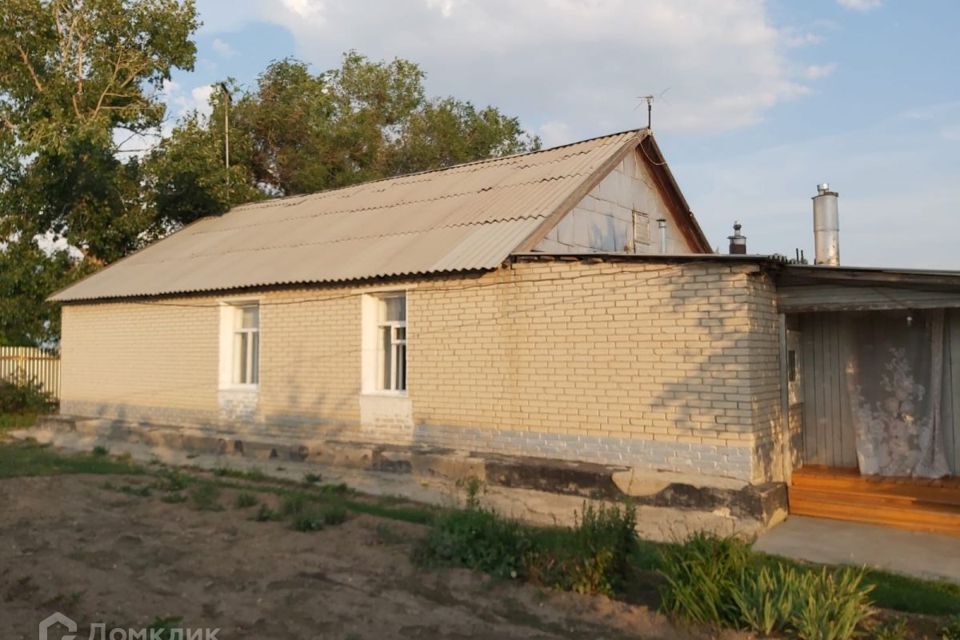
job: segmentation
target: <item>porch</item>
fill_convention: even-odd
[[[908,530],[946,535],[960,538],[960,478],[925,479],[921,478],[862,476],[857,469],[842,469],[810,465],[794,471],[789,492],[789,510],[792,515],[807,516],[890,526]]]
[[[960,538],[960,273],[898,271],[833,267],[789,266],[779,278],[779,301],[782,318],[783,407],[784,416],[783,455],[791,515],[865,523]]]

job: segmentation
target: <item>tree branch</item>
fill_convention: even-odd
[[[30,62],[26,52],[18,42],[16,47],[33,80],[35,86],[38,91],[43,93],[44,88],[33,66]]]

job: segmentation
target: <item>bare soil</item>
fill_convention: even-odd
[[[60,476],[0,480],[0,629],[2,638],[36,638],[38,621],[58,610],[80,623],[79,639],[88,637],[91,624],[138,629],[159,618],[180,617],[184,628],[220,628],[219,639],[378,638],[708,638],[713,634],[677,628],[646,607],[501,581],[464,570],[427,571],[409,561],[411,547],[426,530],[421,526],[363,515],[351,515],[345,523],[308,534],[294,531],[287,522],[257,522],[250,519],[257,508],[235,509],[233,491],[223,491],[221,511],[197,511],[188,504],[164,504],[158,491],[147,497],[132,496],[105,487],[105,476]],[[151,483],[151,478],[110,478],[115,485]]]

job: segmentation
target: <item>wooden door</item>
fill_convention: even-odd
[[[857,468],[857,460],[854,429],[846,387],[844,341],[840,339],[841,326],[838,313],[818,313],[801,315],[801,359],[804,376],[801,393],[803,397],[802,423],[803,463],[842,468]]]

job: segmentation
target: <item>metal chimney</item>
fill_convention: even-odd
[[[739,221],[735,221],[733,227],[734,231],[733,235],[728,236],[729,244],[729,254],[734,255],[744,255],[747,253],[746,238],[741,232],[742,226]]]
[[[815,264],[822,265],[838,266],[840,262],[839,255],[839,227],[838,204],[838,193],[830,190],[829,184],[824,183],[817,186],[818,195],[812,198],[815,242]]]
[[[666,254],[668,245],[667,240],[667,227],[666,220],[662,218],[657,219],[659,235],[659,248],[661,254]]]

